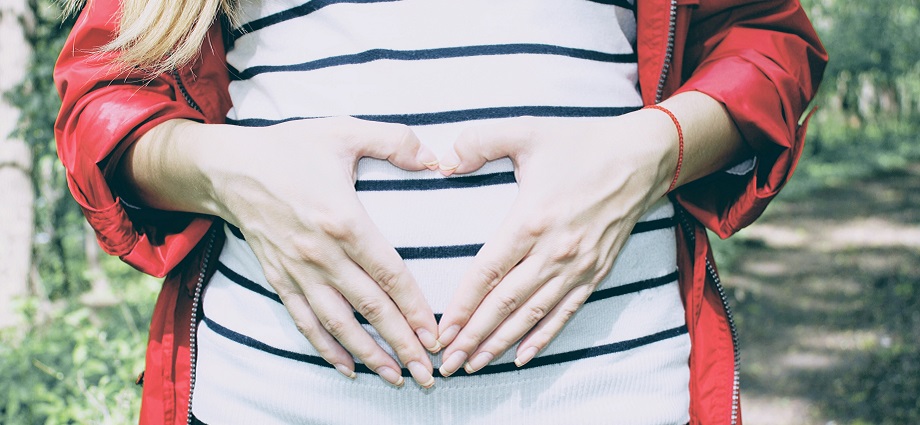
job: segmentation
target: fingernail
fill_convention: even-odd
[[[526,364],[531,360],[532,360],[537,353],[539,351],[537,347],[529,347],[524,350],[515,358],[514,362],[517,367],[521,367]]]
[[[352,380],[356,378],[356,373],[350,368],[342,364],[335,364],[335,369],[340,373],[346,377]]]
[[[376,373],[389,383],[397,387],[402,387],[404,383],[404,379],[400,373],[389,367],[384,366],[376,369]]]
[[[450,344],[458,334],[460,329],[460,325],[453,325],[449,327],[439,335],[438,341],[442,346],[446,346]]]
[[[436,353],[441,350],[442,346],[440,343],[430,332],[423,328],[421,328],[416,331],[416,333],[420,341],[427,350],[433,353]]]
[[[435,384],[435,380],[428,368],[416,361],[412,361],[406,365],[413,377],[423,388],[430,388]]]
[[[463,364],[467,357],[467,353],[460,351],[458,351],[453,353],[444,361],[439,369],[439,371],[443,376],[447,377],[451,375],[457,371]]]
[[[449,152],[440,162],[439,168],[444,175],[449,175],[455,171],[459,167],[460,159],[455,152]]]
[[[421,145],[419,149],[417,154],[416,159],[427,168],[432,171],[437,169],[439,162],[437,157],[427,146]]]
[[[440,171],[446,176],[448,176],[452,174],[459,166],[459,164],[451,165],[446,165],[442,162],[439,166]]]
[[[470,361],[465,364],[464,367],[465,371],[469,374],[471,374],[481,369],[489,363],[493,359],[493,355],[488,352],[481,352],[473,357]]]

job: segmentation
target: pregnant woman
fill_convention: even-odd
[[[153,317],[145,378],[142,423],[532,423],[723,424],[739,422],[736,336],[702,225],[725,237],[754,220],[791,174],[805,133],[798,120],[815,91],[826,57],[797,1],[773,1],[403,0],[284,0],[159,2],[95,0],[86,4],[59,62],[55,75],[64,105],[55,130],[71,189],[106,250],[145,272],[167,277]]]

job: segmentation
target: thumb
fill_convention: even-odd
[[[353,126],[355,149],[358,157],[369,157],[387,160],[396,166],[406,170],[415,171],[427,168],[431,170],[438,169],[438,158],[429,148],[424,145],[410,127],[402,124],[382,123],[355,119],[357,125]]]
[[[525,119],[520,118],[511,121],[470,127],[462,131],[454,143],[453,151],[447,153],[441,158],[439,167],[442,174],[448,176],[455,173],[459,174],[470,173],[482,167],[486,162],[506,157],[514,158],[521,153],[521,149],[525,146],[531,131]]]

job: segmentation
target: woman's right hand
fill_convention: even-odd
[[[354,362],[350,353],[396,387],[403,384],[400,365],[388,355],[360,325],[352,310],[364,316],[384,338],[420,385],[427,388],[434,384],[431,361],[425,350],[436,352],[441,348],[437,340],[437,327],[432,310],[396,250],[383,237],[362,207],[354,188],[356,163],[362,156],[384,159],[406,170],[436,169],[437,159],[406,126],[373,122],[346,117],[292,121],[260,128],[200,124],[188,121],[169,121],[148,132],[131,148],[122,164],[123,173],[131,181],[142,200],[153,207],[214,214],[239,227],[260,262],[266,278],[282,300],[299,330],[306,336],[323,358],[345,375],[354,378]]]

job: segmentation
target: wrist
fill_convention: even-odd
[[[220,215],[222,207],[213,190],[213,180],[210,176],[216,165],[213,158],[216,146],[226,134],[225,126],[206,124],[185,120],[171,120],[157,126],[146,133],[127,151],[120,167],[119,175],[143,203],[157,209],[216,215]]]
[[[744,145],[737,128],[725,108],[720,102],[701,92],[690,91],[680,93],[664,101],[659,104],[672,112],[681,126],[684,134],[685,148],[681,170],[676,186],[680,186],[716,172],[741,159],[744,151]],[[664,114],[658,113],[665,119]]]
[[[680,122],[673,112],[663,106],[655,104],[646,106],[644,109],[658,111],[666,115],[670,119],[677,136],[677,149],[676,164],[674,168],[673,176],[670,181],[666,193],[673,191],[677,186],[682,169],[685,145],[683,129]],[[671,161],[664,160],[660,163],[666,164]]]
[[[239,173],[246,168],[246,163],[254,160],[251,154],[245,151],[246,146],[251,146],[248,128],[221,124],[203,124],[195,122],[186,122],[176,129],[177,135],[172,142],[177,145],[177,150],[183,157],[189,183],[195,196],[194,206],[199,213],[217,216],[232,223],[238,223],[228,203],[229,197],[235,194],[232,187]]]
[[[636,165],[643,168],[636,171],[646,173],[650,178],[648,195],[648,202],[654,203],[667,194],[673,182],[679,159],[680,153],[679,133],[669,116],[661,111],[652,109],[641,109],[629,114],[630,122],[626,124],[636,147],[639,151],[636,156]]]

